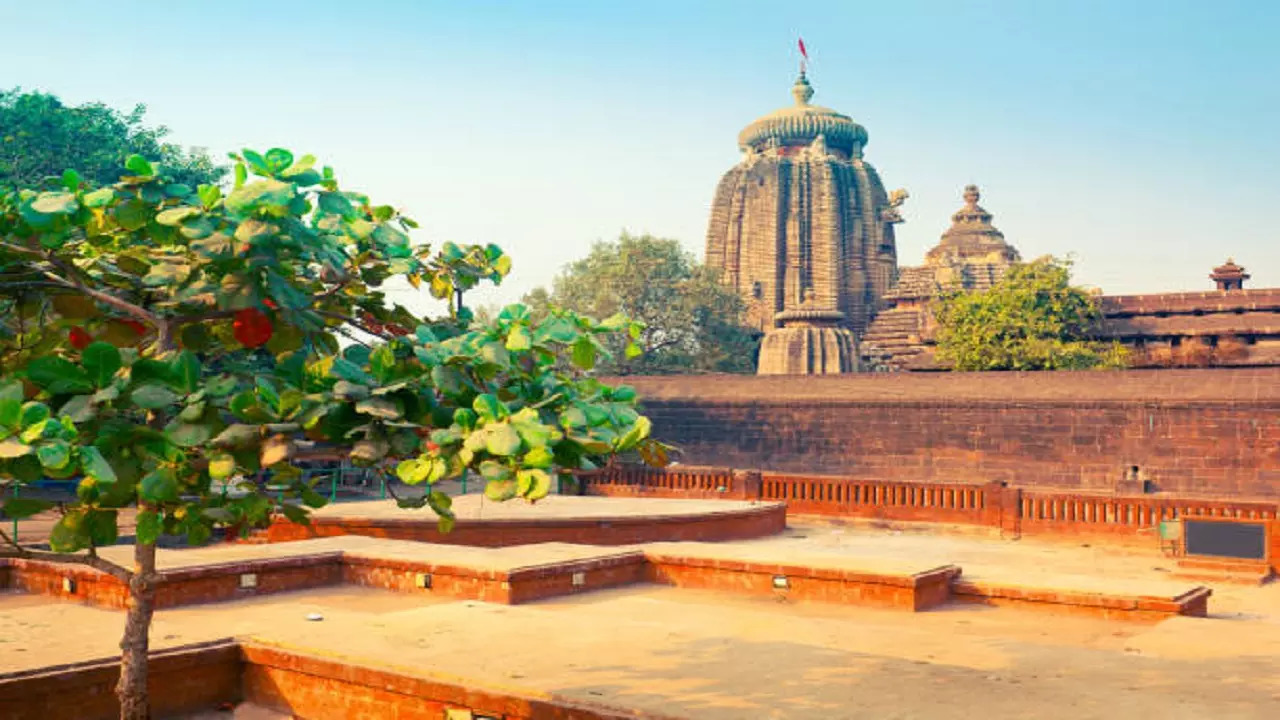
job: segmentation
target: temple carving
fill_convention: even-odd
[[[742,160],[722,177],[714,197],[706,244],[706,262],[747,301],[749,324],[764,333],[759,364],[760,374],[822,374],[858,371],[857,335],[865,330],[881,306],[884,295],[895,282],[897,264],[893,225],[901,221],[899,209],[907,197],[905,191],[887,192],[877,172],[862,156],[869,137],[865,129],[846,115],[810,103],[814,90],[802,72],[792,88],[794,104],[758,119],[739,133]]]

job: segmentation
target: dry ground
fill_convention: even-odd
[[[548,691],[607,704],[709,720],[772,718],[933,718],[981,715],[986,720],[1009,718],[1162,718],[1280,718],[1280,582],[1261,587],[1215,586],[1211,619],[1182,618],[1146,625],[1024,610],[958,606],[922,613],[741,598],[717,593],[643,586],[512,607],[343,587],[162,611],[156,615],[155,645],[163,647],[234,635],[414,670],[444,672],[489,684]],[[970,575],[991,579],[1022,576],[1044,584],[1080,582],[1087,573],[1100,585],[1169,582],[1169,563],[1155,554],[1053,544],[812,526],[793,529],[780,538],[733,544],[737,548],[784,556],[820,553],[956,562]],[[0,595],[0,671],[114,655],[124,617],[118,613],[22,595]],[[321,622],[305,620],[312,611],[324,614]]]

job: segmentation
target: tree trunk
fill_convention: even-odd
[[[134,573],[130,581],[126,628],[120,645],[122,650],[120,676],[116,691],[120,704],[120,720],[149,720],[148,669],[149,633],[154,607],[155,592],[156,546],[152,543],[136,543],[135,548],[135,562]]]

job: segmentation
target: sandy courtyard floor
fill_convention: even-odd
[[[161,611],[155,618],[153,646],[165,647],[235,635],[414,672],[441,672],[478,681],[702,720],[983,717],[1077,720],[1088,718],[1280,718],[1280,582],[1261,587],[1215,586],[1211,618],[1178,618],[1149,626],[1019,609],[954,606],[922,613],[785,602],[655,586],[641,586],[513,607],[349,587],[330,588]],[[959,563],[967,575],[988,580],[1018,579],[1043,585],[1094,583],[1099,588],[1197,584],[1170,579],[1171,562],[1152,552],[1105,550],[1069,543],[1052,544],[803,524],[776,538],[727,544],[723,548],[760,557],[874,557],[889,562]],[[123,614],[25,595],[0,594],[0,672],[114,656],[123,622]],[[319,623],[305,619],[313,611],[325,616]]]

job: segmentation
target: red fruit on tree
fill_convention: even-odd
[[[73,348],[79,350],[83,350],[92,343],[92,337],[86,331],[79,327],[73,327],[69,332],[68,337],[69,341]]]
[[[440,447],[436,442],[428,441],[425,445],[428,452],[434,452],[439,451]]]
[[[237,311],[234,316],[233,327],[233,334],[236,340],[246,347],[258,347],[269,341],[273,334],[273,326],[269,318],[261,311],[255,308],[250,308]]]

